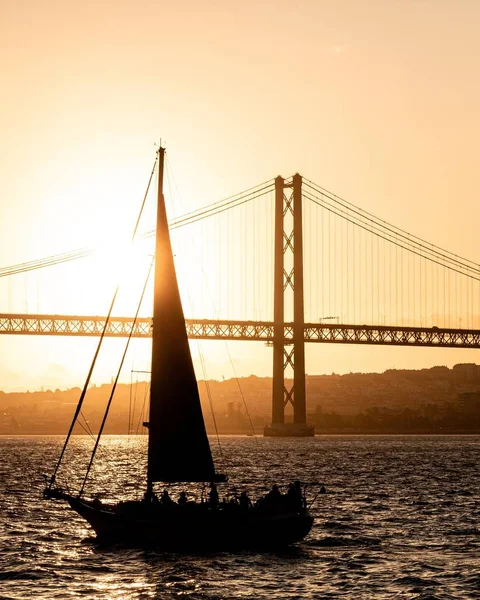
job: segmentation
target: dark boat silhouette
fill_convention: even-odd
[[[227,477],[216,472],[206,432],[188,340],[173,258],[163,192],[164,148],[159,148],[159,164],[155,271],[150,406],[148,429],[148,459],[146,491],[142,500],[135,500],[106,505],[97,500],[88,500],[83,497],[83,486],[77,496],[55,485],[55,476],[63,455],[63,450],[53,476],[43,493],[46,498],[67,500],[71,508],[88,522],[101,541],[151,545],[168,550],[183,551],[188,550],[269,549],[283,547],[302,540],[312,528],[313,520],[297,487],[297,497],[285,495],[274,500],[267,497],[252,505],[237,503],[190,502],[180,505],[172,501],[165,503],[158,499],[154,491],[154,483],[210,483],[214,487],[216,482],[226,481]],[[73,429],[72,422],[66,443]]]

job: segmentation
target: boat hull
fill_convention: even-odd
[[[111,508],[97,508],[91,503],[69,496],[68,501],[71,507],[87,521],[95,532],[99,541],[113,543],[118,542],[146,546],[153,546],[167,550],[179,551],[200,549],[210,550],[274,549],[290,545],[303,539],[309,532],[313,524],[313,518],[306,511],[302,513],[266,514],[252,510],[241,510],[237,506],[213,509],[209,508],[205,505],[163,507],[150,505],[140,502],[127,502]]]

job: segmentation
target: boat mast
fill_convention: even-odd
[[[158,233],[163,222],[165,210],[165,202],[163,190],[165,148],[160,146],[158,152],[158,164],[157,207],[156,239],[155,256],[154,291],[154,298],[157,297],[157,293],[161,284],[160,267],[160,262],[159,257],[161,256],[162,246]],[[147,479],[147,497],[153,496],[153,482],[150,455],[150,451],[148,454]],[[154,301],[153,314],[152,335],[155,322],[159,323],[159,316],[157,313],[157,303]],[[152,352],[151,369],[153,374],[155,355],[155,345],[152,337]],[[150,405],[149,414],[152,415],[152,396],[150,392]]]

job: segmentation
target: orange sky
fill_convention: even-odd
[[[130,231],[150,171],[155,141],[164,138],[186,212],[281,174],[287,176],[297,171],[356,204],[402,228],[472,260],[477,260],[479,115],[480,3],[471,0],[287,1],[121,1],[0,1],[0,61],[2,80],[0,123],[0,267],[92,244],[110,231]],[[0,390],[81,385],[88,365],[92,340],[0,336]],[[429,366],[478,360],[476,352],[422,349],[356,348],[325,346],[308,351],[307,371],[319,373]],[[39,299],[34,276],[0,284],[0,311],[72,312],[82,297],[86,313],[106,313],[106,307],[86,291],[63,289],[60,275],[56,286]],[[233,342],[229,347],[239,374],[271,374],[271,349]],[[210,377],[233,376],[223,346],[204,343]],[[97,376],[109,380],[106,369]]]

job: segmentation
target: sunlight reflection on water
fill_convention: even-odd
[[[138,599],[187,597],[192,599],[265,598],[474,598],[480,586],[478,567],[479,533],[478,455],[480,436],[328,436],[297,440],[222,436],[222,457],[214,440],[210,440],[221,471],[227,471],[238,489],[248,488],[252,496],[262,493],[275,482],[286,485],[291,479],[324,481],[328,492],[319,498],[314,508],[317,518],[310,536],[301,544],[282,552],[196,555],[181,556],[146,550],[97,547],[86,524],[62,503],[42,501],[43,472],[51,472],[64,439],[59,436],[0,437],[0,550],[0,598],[73,598]],[[144,488],[146,439],[142,437],[106,436],[87,493],[99,492],[106,499],[141,497]],[[74,437],[61,478],[78,490],[91,441],[86,437]]]

